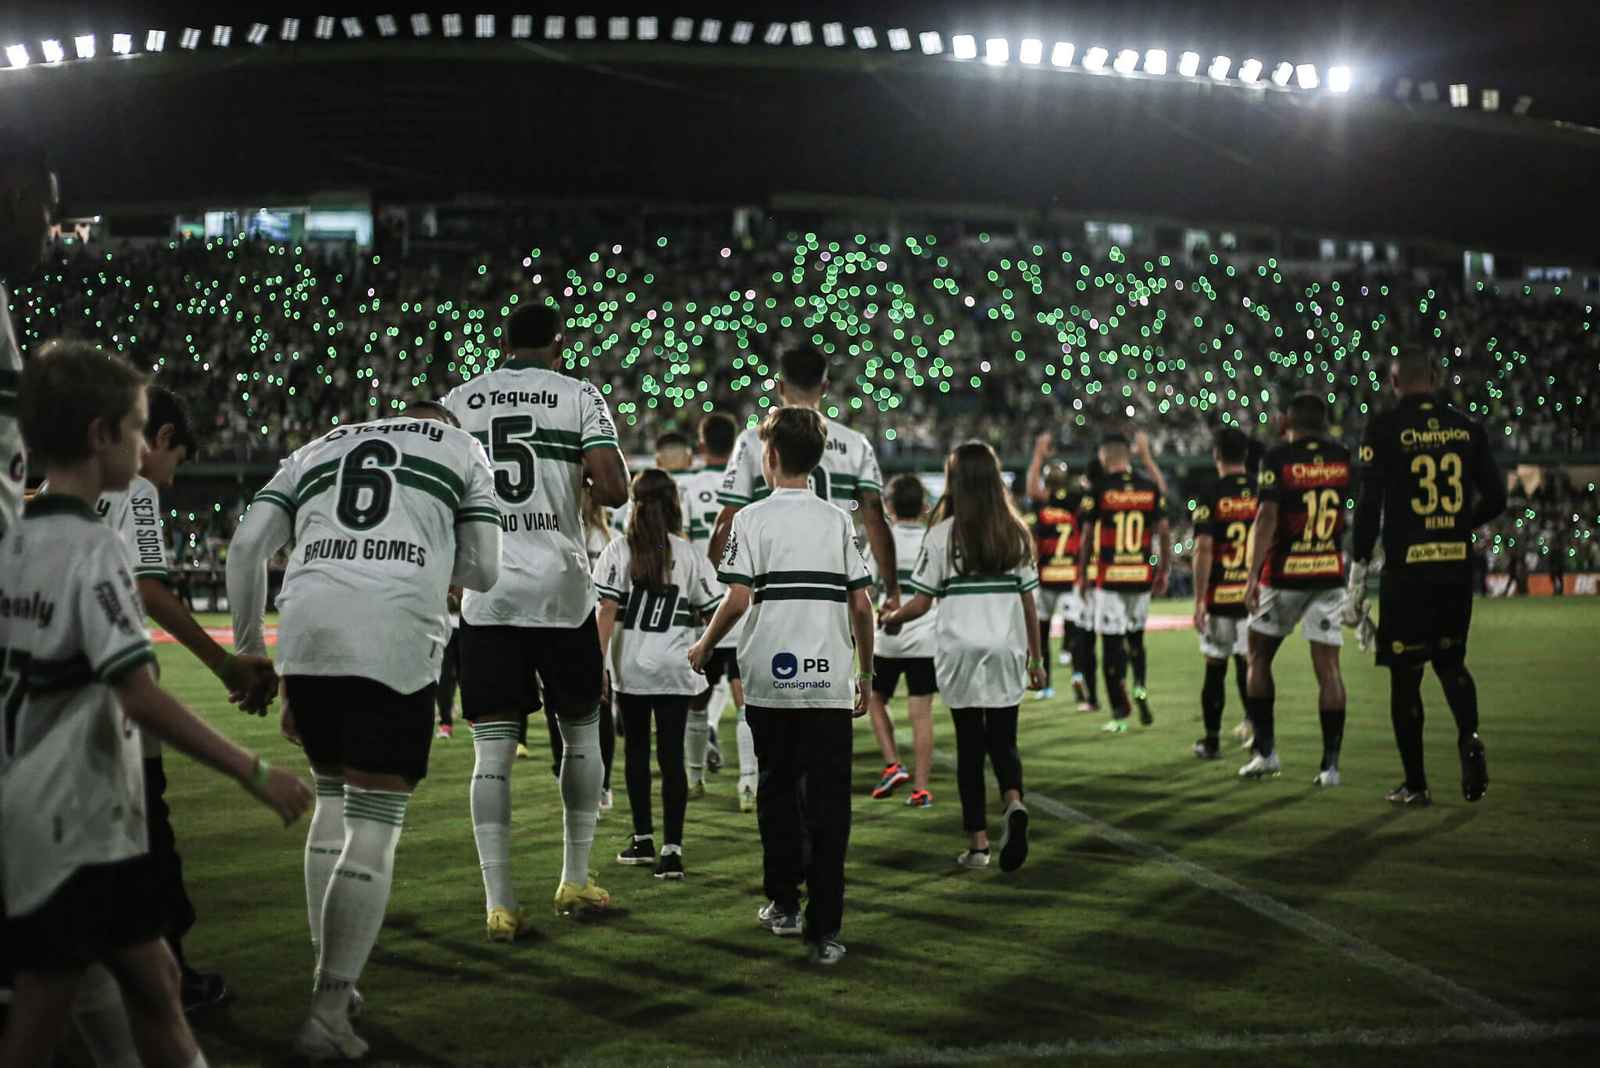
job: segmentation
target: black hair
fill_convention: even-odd
[[[163,426],[170,425],[174,427],[172,445],[186,447],[188,459],[196,458],[199,448],[187,404],[177,395],[164,387],[151,385],[147,388],[148,416],[144,431],[147,442],[154,444],[157,434]]]
[[[699,435],[708,454],[717,457],[728,457],[734,449],[739,431],[738,425],[732,417],[722,412],[714,412],[703,417],[699,424]]]
[[[440,401],[429,399],[412,402],[407,406],[406,414],[421,414],[425,413],[439,417],[449,425],[459,429],[461,425],[459,418],[447,407]]]
[[[658,436],[655,441],[655,450],[658,452],[674,448],[679,448],[687,450],[692,449],[692,444],[686,435],[677,431],[666,431]]]
[[[827,377],[828,360],[821,352],[809,346],[801,345],[788,348],[781,356],[779,362],[781,380],[785,383],[805,392],[819,391]]]
[[[1329,418],[1329,411],[1327,403],[1321,395],[1309,392],[1296,394],[1290,401],[1287,408],[1290,424],[1299,432],[1313,432],[1326,429]]]
[[[506,346],[509,350],[533,350],[549,348],[554,343],[562,328],[560,312],[557,308],[543,303],[530,302],[518,306],[507,319]]]
[[[920,478],[913,473],[900,473],[889,480],[886,489],[891,514],[898,519],[916,519],[920,517],[926,505],[926,490]]]
[[[1214,444],[1219,458],[1225,463],[1245,463],[1250,450],[1250,437],[1236,427],[1224,426],[1218,429],[1214,436]]]

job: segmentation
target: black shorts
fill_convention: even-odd
[[[4,920],[3,934],[9,963],[19,972],[72,972],[106,959],[116,951],[162,938],[163,913],[159,872],[148,854],[118,862],[80,867],[38,908],[26,916]]]
[[[906,679],[908,696],[915,697],[930,696],[938,691],[934,661],[932,657],[910,658],[891,658],[874,656],[873,692],[886,700],[893,696],[903,673]]]
[[[705,676],[709,687],[713,687],[724,679],[735,681],[741,678],[739,667],[733,647],[714,649],[705,666]]]
[[[348,768],[373,774],[394,774],[415,782],[426,777],[434,724],[436,683],[410,694],[405,696],[374,680],[350,676],[325,677],[291,675],[284,678],[285,694],[306,753],[314,766]]]
[[[476,626],[463,622],[460,628],[460,683],[464,719],[470,721],[509,714],[526,715],[539,710],[547,702],[552,709],[593,708],[600,703],[604,667],[593,613],[582,624],[572,628],[541,628],[506,626]]]
[[[1444,652],[1464,656],[1471,620],[1473,599],[1471,583],[1434,583],[1420,580],[1385,570],[1380,579],[1379,612],[1376,647],[1376,661],[1379,666],[1426,663]]]

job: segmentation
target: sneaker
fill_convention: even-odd
[[[560,883],[554,897],[554,907],[557,915],[576,915],[580,913],[592,911],[604,911],[612,905],[612,898],[608,891],[596,885],[592,877],[582,886],[566,882]]]
[[[1028,811],[1021,801],[1014,801],[1008,807],[1004,816],[1005,828],[999,844],[999,867],[1004,872],[1011,872],[1020,868],[1025,861],[1028,853],[1027,829],[1028,825]]]
[[[1056,695],[1053,687],[1047,686],[1034,693],[1034,700],[1039,701],[1053,699]]]
[[[516,758],[519,760],[525,760],[530,758],[530,753],[526,745],[519,743],[516,752]]]
[[[747,786],[742,786],[739,791],[739,807],[740,811],[745,813],[754,812],[756,808],[756,795],[754,789]]]
[[[307,1018],[295,1040],[294,1047],[297,1053],[313,1062],[326,1061],[357,1060],[365,1056],[369,1049],[368,1043],[355,1034],[347,1020],[333,1024],[314,1014]]]
[[[901,764],[897,762],[886,766],[879,781],[870,793],[874,799],[881,799],[890,796],[898,785],[909,780],[910,776]]]
[[[1220,758],[1220,746],[1218,740],[1207,737],[1197,740],[1194,744],[1192,751],[1195,757],[1204,760],[1215,760]]]
[[[1313,785],[1319,787],[1335,787],[1341,785],[1341,778],[1337,766],[1322,770],[1314,778]]]
[[[691,801],[703,799],[706,795],[706,790],[703,782],[698,782],[690,785],[687,791],[686,800]]]
[[[757,914],[758,923],[775,935],[788,937],[801,935],[803,926],[799,909],[791,913],[785,911],[774,901],[770,901]]]
[[[1136,687],[1133,691],[1133,698],[1139,712],[1141,726],[1149,726],[1153,724],[1153,716],[1149,704],[1147,691],[1142,687]]]
[[[1486,754],[1484,746],[1477,734],[1473,733],[1458,744],[1462,770],[1462,791],[1464,799],[1469,802],[1475,802],[1481,800],[1485,794],[1489,781],[1486,762]]]
[[[909,807],[925,808],[933,806],[933,798],[930,791],[923,789],[911,791],[904,804]]]
[[[1087,700],[1079,700],[1076,706],[1077,712],[1084,713],[1098,714],[1100,710],[1099,703]]]
[[[616,859],[619,864],[634,866],[655,864],[656,860],[656,855],[652,839],[648,837],[641,838],[636,836],[630,840],[630,844],[618,854]]]
[[[230,991],[221,975],[217,973],[204,973],[185,968],[181,976],[180,991],[182,1010],[187,1014],[197,1010],[222,1004],[230,997]]]
[[[1280,763],[1275,752],[1265,756],[1257,754],[1252,759],[1239,769],[1238,775],[1242,778],[1260,778],[1279,775],[1281,771]]]
[[[602,791],[599,803],[598,810],[601,813],[610,812],[614,806],[614,795],[612,789],[607,788]]]
[[[435,738],[447,740],[453,738],[453,724],[447,723],[439,723],[436,729]]]
[[[714,746],[708,746],[706,757],[706,768],[708,772],[714,774],[720,772],[723,765],[721,754],[719,749]]]
[[[489,909],[486,919],[487,937],[489,941],[510,943],[530,928],[524,910],[513,910],[501,907]]]
[[[1389,802],[1401,805],[1425,807],[1431,804],[1431,795],[1427,789],[1413,790],[1404,782],[1384,795]]]
[[[1113,718],[1104,724],[1100,729],[1104,733],[1118,734],[1125,733],[1128,729],[1128,725],[1125,719],[1119,718]]]
[[[1241,741],[1242,747],[1247,748],[1253,744],[1253,725],[1249,719],[1243,719],[1232,731],[1233,737]]]
[[[812,964],[830,966],[838,964],[846,956],[846,947],[834,939],[830,938],[809,946],[809,959]]]
[[[680,852],[668,853],[664,852],[657,861],[653,876],[658,879],[665,879],[680,880],[685,878],[685,872]]]
[[[988,867],[991,859],[991,851],[967,849],[957,856],[956,862],[959,866],[970,869],[983,869]]]

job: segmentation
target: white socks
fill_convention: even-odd
[[[503,908],[515,911],[518,904],[510,870],[511,774],[518,743],[518,725],[514,722],[491,722],[472,725],[476,759],[470,789],[470,806],[474,833],[486,895],[486,910]]]
[[[739,789],[742,791],[747,788],[753,792],[757,789],[758,779],[758,768],[752,731],[747,723],[745,707],[741,706],[737,709],[736,720],[737,743],[739,759]]]
[[[72,1019],[97,1068],[140,1068],[142,1062],[136,1047],[117,982],[103,965],[95,964],[88,968],[80,981],[72,1006]]]
[[[581,720],[562,718],[557,720],[563,744],[563,758],[559,777],[563,806],[564,853],[562,881],[582,887],[588,883],[588,868],[602,790],[603,771],[599,743],[599,717],[596,709]]]
[[[304,877],[309,930],[314,952],[317,948],[322,922],[323,905],[329,881],[343,848],[345,836],[344,817],[345,811],[343,778],[315,775],[316,803],[309,823],[304,858]]]
[[[709,709],[696,710],[692,706],[688,712],[685,733],[685,764],[689,786],[703,784],[705,777],[705,762],[708,749],[709,735],[707,716]],[[715,700],[716,695],[714,691],[711,700]]]
[[[408,793],[365,790],[349,785],[345,786],[345,837],[343,849],[333,872],[323,907],[320,947],[312,1012],[326,1020],[345,1021],[349,1000],[383,924],[392,881],[394,856],[409,798]]]

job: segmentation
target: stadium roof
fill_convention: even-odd
[[[424,27],[407,8],[283,16],[232,4],[223,27],[214,4],[125,5],[113,16],[80,4],[13,5],[0,15],[0,49],[22,46],[0,70],[0,121],[34,124],[55,148],[68,196],[79,206],[261,196],[357,185],[402,198],[463,193],[632,196],[740,202],[803,193],[1248,221],[1353,235],[1433,236],[1511,251],[1593,254],[1600,232],[1591,194],[1600,173],[1600,83],[1592,57],[1600,6],[1452,4],[1446,20],[1437,6],[1279,3],[1265,4],[806,4],[799,15],[767,5],[704,5],[690,16],[661,11],[647,29],[638,11],[594,9],[589,23],[564,9],[430,11]],[[151,29],[167,34],[158,53],[149,48]]]

